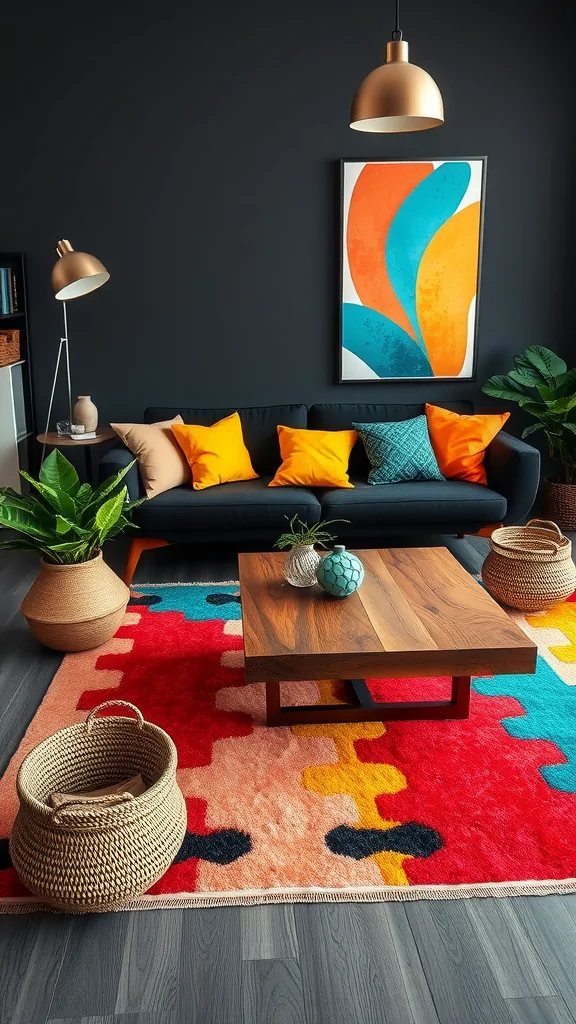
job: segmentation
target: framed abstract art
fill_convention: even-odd
[[[342,161],[342,245],[341,284],[340,382],[392,381],[422,379],[473,379],[475,371],[485,177],[485,157],[423,161]]]

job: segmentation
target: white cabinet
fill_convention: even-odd
[[[22,480],[19,474],[19,468],[28,469],[28,444],[31,432],[27,419],[24,385],[24,361],[0,367],[0,487],[9,486],[20,492]]]

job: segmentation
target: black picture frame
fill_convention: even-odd
[[[360,157],[340,158],[340,216],[339,229],[340,249],[339,276],[338,355],[338,383],[346,385],[371,384],[392,384],[401,383],[460,382],[465,385],[477,380],[478,343],[479,318],[486,196],[487,156],[439,156],[408,159],[389,159]],[[480,214],[478,263],[474,325],[474,349],[471,376],[390,377],[384,378],[343,378],[343,318],[342,314],[345,248],[344,240],[345,222],[344,199],[344,177],[346,165],[378,163],[383,164],[406,163],[474,162],[482,163],[482,174],[480,194]]]

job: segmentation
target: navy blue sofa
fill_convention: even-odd
[[[375,541],[392,534],[438,533],[473,533],[493,523],[516,523],[528,515],[538,491],[541,458],[537,449],[502,431],[488,447],[485,460],[488,487],[460,480],[433,481],[375,485],[367,484],[369,465],[360,439],[350,455],[350,477],[355,489],[311,489],[300,487],[268,488],[268,484],[281,462],[276,425],[335,430],[349,428],[353,422],[399,421],[424,413],[424,404],[355,404],[294,405],[239,408],[244,438],[259,480],[224,484],[195,492],[190,484],[172,489],[144,503],[134,513],[134,520],[141,530],[140,537],[157,538],[172,542],[197,540],[271,543],[286,527],[286,518],[297,514],[311,525],[321,519],[347,519],[351,522],[338,524],[338,538]],[[210,425],[235,410],[231,408],[201,409],[178,406],[146,408],[143,420],[149,423],[181,415],[185,423]],[[121,445],[104,454],[98,471],[102,480],[126,464],[134,457]],[[136,465],[126,477],[131,500],[144,494]],[[474,412],[471,402],[440,403],[446,408],[461,413]]]

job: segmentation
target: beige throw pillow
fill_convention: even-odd
[[[183,424],[183,418],[179,415],[172,419],[151,424],[119,423],[112,423],[111,426],[123,442],[137,458],[147,498],[152,498],[172,488],[189,482],[191,478],[191,471],[183,452],[170,429],[172,424]]]

